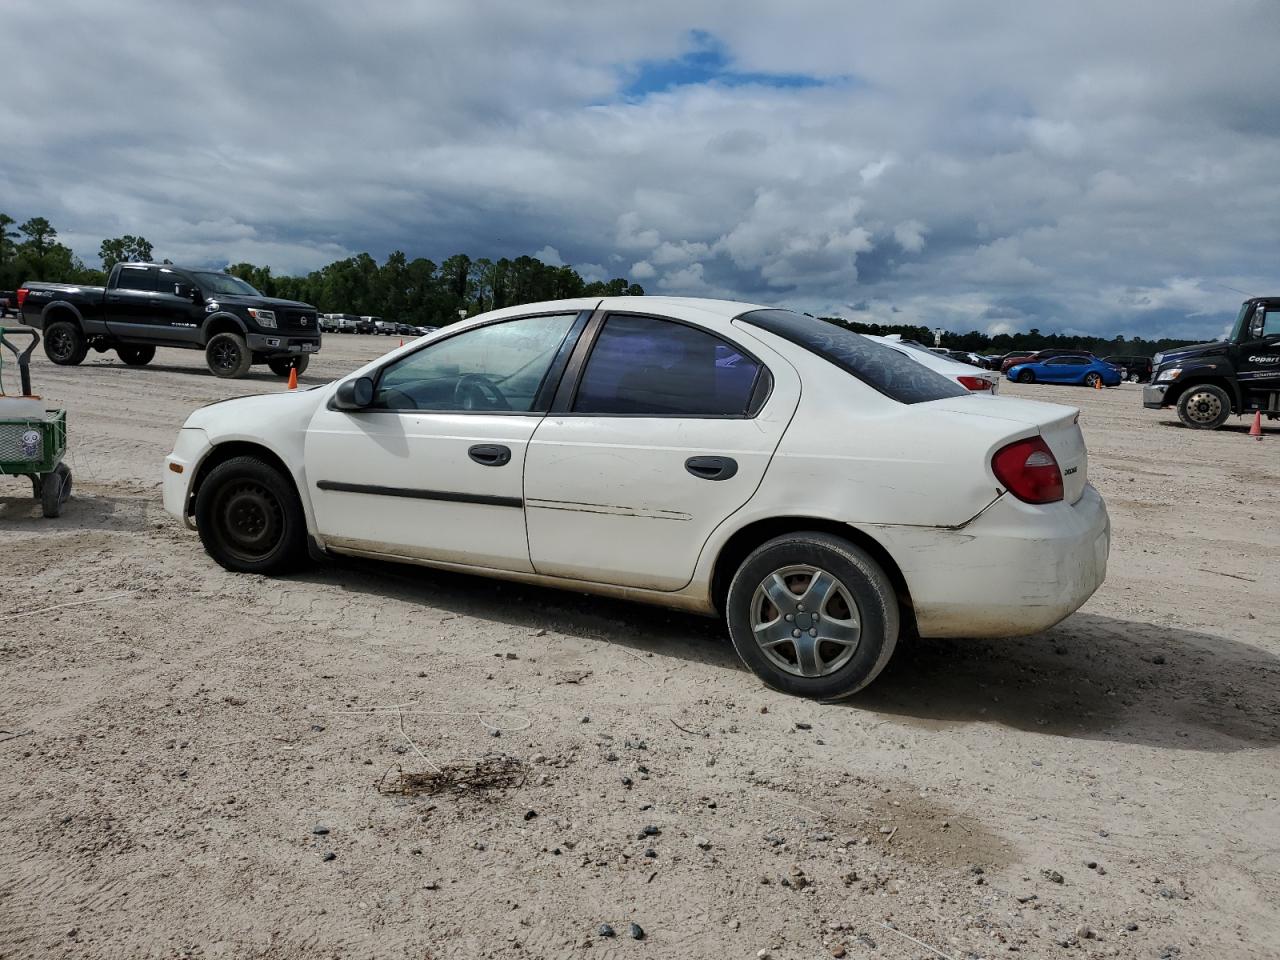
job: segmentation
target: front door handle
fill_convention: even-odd
[[[503,466],[511,461],[511,451],[507,446],[495,444],[480,444],[471,446],[468,451],[470,458],[475,462],[485,466]]]
[[[729,457],[713,456],[695,456],[686,460],[685,467],[690,474],[701,479],[716,481],[731,479],[737,473],[738,467],[737,461]]]

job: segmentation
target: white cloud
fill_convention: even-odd
[[[554,246],[546,245],[532,255],[536,259],[551,266],[563,266],[564,262],[558,250]]]
[[[630,270],[630,277],[637,281],[642,281],[650,279],[656,275],[655,269],[648,261],[640,260],[633,264]]]
[[[918,253],[922,251],[925,245],[925,236],[927,229],[918,220],[912,219],[898,224],[893,231],[895,240],[905,253]]]

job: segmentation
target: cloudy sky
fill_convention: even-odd
[[[432,257],[534,255],[573,264],[587,277],[626,275],[654,293],[725,296],[858,317],[992,331],[1030,329],[1199,337],[1218,335],[1242,296],[1280,291],[1280,3],[1270,0],[1180,0],[1105,2],[697,2],[375,0],[368,3],[3,0],[0,21],[6,52],[0,68],[0,209],[19,219],[43,214],[90,265],[101,237],[140,232],[173,261],[220,265],[243,259],[298,273],[360,250]]]

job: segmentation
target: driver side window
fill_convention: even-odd
[[[578,315],[570,313],[524,318],[477,327],[428,346],[384,368],[377,387],[373,408],[388,410],[424,410],[454,412],[531,412],[541,387]]]

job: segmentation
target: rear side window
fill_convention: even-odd
[[[154,292],[156,288],[156,272],[154,268],[121,268],[117,281],[117,289],[127,290]]]
[[[831,323],[785,310],[758,310],[741,315],[738,319],[781,337],[822,357],[892,399],[908,404],[969,395],[968,391],[956,382],[926,367],[896,350]]]
[[[609,315],[588,358],[573,407],[574,412],[601,415],[698,416],[746,416],[761,369],[757,361],[716,336],[679,323],[651,317],[617,314]]]

